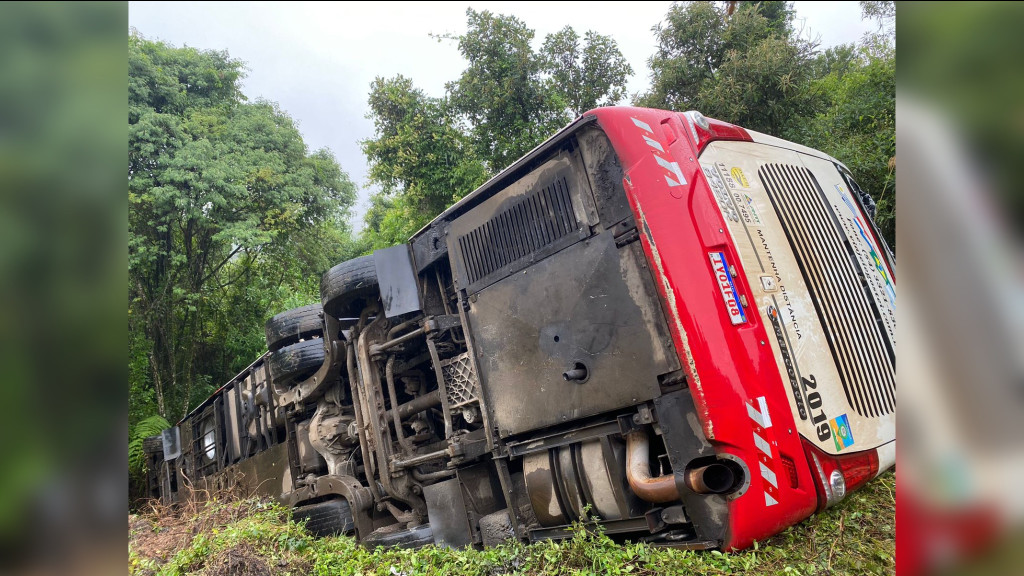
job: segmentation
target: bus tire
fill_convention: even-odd
[[[325,313],[330,314],[336,318],[347,318],[358,317],[364,308],[379,298],[379,290],[373,255],[367,255],[338,264],[324,274],[321,283],[321,302]]]
[[[298,521],[306,520],[306,529],[315,536],[319,537],[348,534],[354,531],[354,523],[349,504],[342,497],[321,502],[297,507],[293,509],[293,518]]]
[[[286,346],[270,353],[266,363],[273,381],[275,385],[285,387],[301,381],[313,375],[322,365],[325,359],[324,348],[324,340],[320,338],[314,338]]]
[[[268,350],[275,351],[304,339],[322,335],[323,331],[322,307],[318,302],[309,305],[281,312],[268,320],[265,325],[265,331]]]

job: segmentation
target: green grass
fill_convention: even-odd
[[[841,504],[741,553],[683,551],[640,544],[616,544],[599,532],[577,525],[572,538],[559,542],[544,542],[531,545],[512,543],[485,550],[457,550],[429,547],[417,550],[385,549],[368,550],[345,537],[314,539],[301,526],[289,520],[288,510],[276,504],[254,501],[205,505],[192,515],[151,514],[130,520],[129,571],[132,575],[176,576],[185,574],[224,575],[372,574],[384,576],[423,574],[739,574],[862,574],[893,573],[895,561],[895,474],[890,472],[854,493]],[[168,545],[161,549],[161,530]]]

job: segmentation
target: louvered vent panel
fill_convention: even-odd
[[[573,209],[568,182],[563,176],[544,187],[533,191],[511,206],[459,238],[458,243],[466,276],[466,284],[473,286],[492,276],[510,272],[516,263],[561,244],[570,239],[580,231],[580,224]]]
[[[766,164],[758,172],[788,237],[829,342],[849,404],[862,416],[875,417],[894,412],[895,407],[895,354],[887,344],[879,317],[851,248],[825,200],[824,195],[815,177],[805,167],[777,164]]]

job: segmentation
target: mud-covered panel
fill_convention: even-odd
[[[421,310],[420,293],[411,253],[408,245],[404,244],[374,251],[374,264],[385,314],[389,319],[405,314]]]
[[[289,469],[286,444],[278,444],[215,475],[203,479],[206,489],[236,489],[245,494],[253,494],[270,498],[280,498],[282,494],[292,489],[291,474]]]
[[[584,192],[589,195],[585,180],[580,177],[573,164],[575,157],[571,152],[563,152],[451,224],[447,241],[450,254],[458,256],[453,260],[457,288],[473,294],[590,235],[587,211],[584,205]]]
[[[586,171],[593,191],[600,220],[605,228],[609,228],[632,214],[623,186],[624,172],[615,151],[604,132],[596,128],[588,128],[577,135]]]
[[[643,259],[634,244],[618,250],[611,233],[605,232],[565,249],[482,290],[471,299],[468,317],[486,400],[502,436],[519,433],[635,404],[655,397],[659,391],[657,376],[679,367],[668,340],[664,318]],[[587,373],[582,379],[566,380],[563,374],[582,365]]]

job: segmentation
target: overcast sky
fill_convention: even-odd
[[[433,40],[429,34],[464,33],[466,7],[515,15],[536,31],[537,47],[546,35],[570,24],[581,34],[589,29],[613,37],[635,72],[627,85],[630,95],[647,90],[649,77],[646,61],[656,48],[652,27],[662,20],[672,2],[557,2],[327,3],[317,2],[255,3],[129,2],[129,24],[147,38],[204,49],[228,50],[231,56],[247,62],[249,70],[242,89],[250,99],[263,98],[276,102],[295,119],[310,149],[329,147],[360,189],[356,226],[360,226],[369,191],[366,181],[367,167],[358,142],[373,136],[373,125],[366,117],[369,83],[377,76],[405,75],[430,95],[443,96],[445,83],[457,79],[465,65],[454,42]],[[799,2],[795,2],[797,25],[824,47],[857,41],[866,32],[874,30],[874,24],[861,20],[858,2]]]

